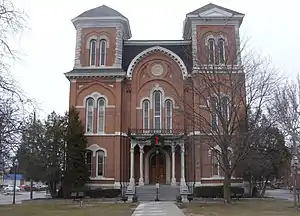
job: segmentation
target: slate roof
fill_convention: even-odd
[[[222,10],[226,11],[233,14],[234,15],[245,15],[243,14],[233,10],[228,9],[218,5],[216,5],[212,3],[211,3],[209,4],[208,4],[204,6],[189,13],[186,15],[198,15],[198,14],[214,8],[218,8]]]
[[[162,45],[158,43],[157,46],[160,46],[165,48],[177,54],[182,60],[185,64],[189,73],[192,71],[192,49],[191,44],[189,45],[178,45],[174,44],[166,45]],[[123,45],[123,52],[122,65],[122,69],[126,72],[129,66],[129,65],[134,58],[141,52],[156,45],[150,44],[152,45],[131,45],[125,44],[127,45]]]
[[[77,17],[122,17],[127,19],[126,17],[119,12],[105,5],[104,5],[97,7],[84,12]]]

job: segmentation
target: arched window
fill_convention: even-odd
[[[165,129],[170,130],[172,129],[172,101],[170,100],[166,100],[165,103]]]
[[[86,102],[86,132],[88,133],[92,133],[93,131],[93,126],[94,110],[94,99],[90,98],[88,98]]]
[[[161,128],[161,107],[162,95],[160,91],[157,90],[153,92],[153,96],[154,112],[154,129],[156,130],[160,130]]]
[[[86,152],[86,162],[89,174],[90,177],[92,173],[92,158],[93,152],[89,150]]]
[[[96,66],[96,45],[97,41],[94,39],[93,38],[90,42],[89,50],[90,58],[90,66]]]
[[[150,102],[148,100],[144,100],[143,103],[143,128],[144,130],[148,130],[150,126],[149,125],[149,118],[150,106]]]
[[[104,133],[105,127],[105,100],[104,98],[100,98],[98,101],[98,106],[97,104],[98,110],[98,132],[100,133]]]
[[[215,64],[215,43],[214,38],[213,40],[212,38],[208,40],[209,52],[209,64]]]
[[[222,117],[225,119],[223,120],[228,120],[229,118],[229,99],[226,97],[222,97],[221,101],[221,105]]]
[[[218,125],[217,120],[218,122],[217,115],[218,115],[217,111],[218,107],[216,106],[218,106],[218,102],[216,97],[212,97],[210,100],[211,112],[211,126],[213,131],[216,131],[217,129],[217,123]]]
[[[97,170],[96,175],[99,176],[104,176],[105,164],[105,155],[104,151],[100,150],[96,152],[97,168]]]
[[[211,158],[212,160],[212,176],[220,176],[220,162],[219,164],[220,155],[219,151],[214,149],[214,150],[211,151],[212,155],[211,153],[212,157]]]
[[[103,39],[101,40],[100,41],[100,66],[104,66],[106,62],[106,57],[107,41]]]
[[[218,41],[219,55],[219,64],[225,64],[225,44],[223,39],[219,39]]]

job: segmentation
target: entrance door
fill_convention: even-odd
[[[166,164],[165,155],[161,153],[156,154],[155,152],[150,158],[150,169],[149,178],[150,184],[161,183],[161,184],[165,184],[166,182]]]

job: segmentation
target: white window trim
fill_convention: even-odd
[[[104,97],[100,97],[99,99],[98,97],[97,104],[97,133],[101,133],[101,134],[105,133],[105,125],[106,117],[105,119],[106,111],[106,101]],[[103,131],[100,131],[100,104],[99,106],[100,100],[104,100],[104,109],[103,113],[104,111],[103,118]]]
[[[148,99],[144,99],[146,100],[143,100],[142,104],[143,120],[143,129],[146,130],[150,129],[150,101]],[[148,108],[147,112],[148,112],[147,120],[148,128],[145,128],[145,116],[146,118],[145,113],[145,103],[148,103]]]
[[[96,67],[97,53],[97,40],[93,38],[89,40],[89,66],[92,67]],[[95,64],[93,65],[91,64],[92,60],[92,53],[91,46],[92,48],[91,44],[94,40],[95,44]]]
[[[89,171],[90,171],[92,177],[92,172],[93,168],[92,170],[93,164],[93,159],[92,161],[93,157],[93,151],[89,149],[87,149],[86,156],[85,154],[86,158],[87,161],[87,153],[90,152],[91,154],[91,167]]]
[[[156,90],[152,92],[153,96],[152,99],[153,97],[153,129],[156,130],[161,130],[162,128],[162,96],[163,96],[161,91],[160,90]],[[155,98],[154,94],[157,92],[161,93],[160,94],[160,115],[156,115],[155,112]],[[159,117],[160,122],[159,120],[160,125],[159,129],[156,129],[155,126],[155,118],[156,118]]]
[[[209,63],[208,61],[209,65],[215,65],[216,64],[215,49],[215,39],[213,38],[209,38],[208,41],[209,55]],[[211,63],[210,54],[211,53],[210,46],[210,41],[214,42],[213,43],[213,63]]]
[[[219,65],[225,65],[226,61],[226,57],[225,46],[225,40],[223,38],[219,38],[218,41],[218,46],[219,54],[218,52],[219,56]],[[219,41],[222,41],[223,43],[223,57],[224,61],[225,62],[221,63],[221,57],[220,52]]]
[[[99,67],[104,67],[106,66],[107,54],[108,43],[106,39],[103,38],[99,40]],[[101,63],[102,59],[102,53],[101,55],[102,47],[102,41],[105,41],[105,53],[104,58],[104,62],[103,66]]]
[[[86,115],[85,119],[86,117],[85,121],[86,119],[85,126],[85,132],[89,134],[93,133],[94,129],[94,116],[95,102],[94,98],[90,97],[86,99],[85,102],[86,107],[85,114]],[[93,101],[92,114],[91,130],[92,131],[88,132],[87,128],[88,130],[88,116],[89,110],[88,101],[90,99]]]
[[[106,153],[101,149],[100,149],[96,151],[96,175],[94,176],[99,177],[105,177],[105,173],[106,161]],[[98,154],[101,153],[103,157],[103,162],[102,167],[103,165],[102,170],[103,168],[103,173],[102,175],[98,175],[99,161]]]
[[[168,130],[172,130],[172,125],[173,121],[172,123],[173,108],[173,104],[172,100],[168,99],[169,100],[165,100],[165,129]],[[168,117],[167,104],[169,101],[170,103],[170,128],[167,128],[167,121]]]
[[[212,158],[213,156],[212,151],[214,151],[214,150],[219,152],[220,153],[216,155],[219,156],[220,156],[221,150],[220,146],[218,145],[213,148],[210,148],[208,152],[211,162],[213,158]],[[220,168],[221,168],[219,160],[217,160],[218,164],[218,175],[214,175],[213,172],[213,168],[214,164],[213,163],[211,167],[212,169],[211,178],[218,178],[223,177],[220,174]],[[229,147],[228,150],[232,153],[233,151],[231,147]],[[231,159],[229,162],[230,166],[231,164]]]

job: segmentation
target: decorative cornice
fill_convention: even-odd
[[[79,68],[77,69],[73,69],[72,71],[65,73],[65,75],[70,81],[70,79],[81,78],[92,78],[97,77],[116,78],[125,78],[126,74],[126,72],[119,68]]]

